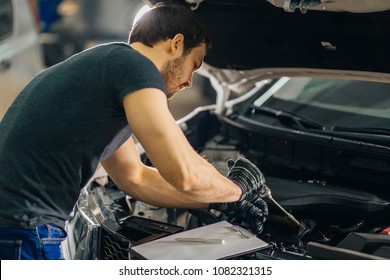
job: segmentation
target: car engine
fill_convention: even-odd
[[[259,238],[267,243],[267,247],[257,251],[235,256],[235,259],[390,259],[390,238],[388,234],[390,223],[390,199],[375,188],[354,188],[337,180],[326,181],[325,176],[312,177],[316,173],[280,168],[289,165],[281,161],[276,165],[263,160],[255,145],[249,148],[242,146],[242,138],[236,136],[237,130],[224,128],[218,120],[206,113],[199,120],[195,119],[188,123],[184,130],[190,142],[199,153],[204,156],[223,174],[227,173],[226,160],[230,158],[246,157],[256,164],[265,175],[267,187],[263,189],[261,195],[268,205],[269,214],[261,233],[255,233]],[[94,179],[91,184],[84,188],[71,219],[67,226],[69,236],[64,246],[67,257],[71,259],[138,259],[131,252],[131,247],[183,231],[225,220],[233,224],[237,222],[209,209],[170,209],[155,207],[133,199],[122,192],[108,176]],[[196,127],[207,127],[207,131],[198,131]],[[144,164],[150,164],[147,157],[143,155]],[[198,124],[207,120],[208,126]],[[241,223],[241,227],[245,228],[245,223]]]

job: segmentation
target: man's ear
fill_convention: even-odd
[[[176,34],[171,41],[171,50],[174,56],[178,58],[182,56],[184,49],[184,35],[180,34]]]

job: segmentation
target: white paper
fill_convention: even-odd
[[[249,238],[245,237],[239,232],[232,229],[233,225],[225,221],[220,222],[175,234],[156,240],[147,243],[132,247],[131,250],[146,259],[155,260],[200,260],[223,259],[232,256],[249,252],[266,247],[267,243],[256,237]],[[223,239],[225,244],[209,244],[197,242],[183,242],[175,240],[175,238],[200,238]]]

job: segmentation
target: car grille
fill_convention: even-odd
[[[129,256],[128,250],[131,245],[130,241],[126,241],[117,236],[111,233],[107,230],[103,228],[100,228],[99,240],[100,242],[99,255],[99,259],[104,260],[125,260],[130,259],[130,254]]]

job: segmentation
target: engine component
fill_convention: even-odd
[[[260,191],[260,197],[268,200],[282,212],[288,220],[292,222],[295,226],[299,227],[303,227],[303,226],[293,215],[288,212],[278,203],[274,200],[272,196],[271,191],[268,186],[267,186],[264,184],[262,189]]]

